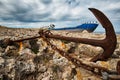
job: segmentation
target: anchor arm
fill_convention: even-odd
[[[103,42],[104,42],[104,46],[103,49],[104,47],[104,52],[103,53],[98,55],[91,59],[91,61],[95,61],[94,62],[98,60],[107,60],[113,53],[116,47],[117,41],[115,32],[112,24],[108,18],[100,11],[94,8],[89,8],[89,9],[95,16],[101,24],[103,27],[104,28],[105,28],[106,33],[106,37]]]

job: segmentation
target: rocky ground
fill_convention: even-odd
[[[99,76],[81,67],[76,67],[72,62],[68,60],[64,57],[59,54],[59,52],[51,48],[51,46],[46,43],[43,38],[38,38],[36,39],[23,41],[23,42],[13,44],[13,45],[4,46],[4,44],[0,43],[0,80],[109,80],[105,77],[108,77],[109,73],[108,75],[105,71],[102,76]],[[88,60],[92,58],[94,56],[98,54],[103,52],[103,50],[102,48],[89,45],[86,45],[81,43],[77,43],[59,40],[53,39],[49,39],[49,41],[60,49],[72,55],[73,54],[77,56],[81,61],[90,63],[89,62]],[[40,35],[38,33],[39,29],[15,29],[1,28],[0,35],[0,41],[1,41],[6,38],[10,38],[11,40],[15,40],[29,37],[38,36]],[[116,49],[114,52],[114,53],[108,61],[98,61],[95,63],[94,64],[104,67],[110,70],[116,70],[116,67],[117,63],[120,59],[120,35],[117,35],[117,44]],[[89,33],[85,31],[81,33],[77,32],[56,31],[52,31],[53,34],[57,34],[65,36],[74,37],[86,38],[99,39],[99,40],[105,38],[105,34],[101,34]]]

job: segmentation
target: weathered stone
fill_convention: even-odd
[[[15,46],[7,46],[6,50],[5,48],[4,56],[11,58],[14,58],[18,56],[19,55],[18,52],[18,48]]]
[[[103,52],[103,49],[99,47],[95,47],[90,45],[81,44],[77,47],[79,48],[79,53],[85,55],[87,56],[85,57],[92,57],[98,54]]]
[[[58,80],[79,80],[80,78],[84,80],[102,80],[102,78],[95,75],[93,73],[82,68],[81,67],[77,68],[69,61],[64,57],[62,56],[43,40],[43,38],[38,38],[38,39],[27,41],[23,41],[23,50],[22,48],[20,52],[19,50],[19,46],[18,44],[11,46],[6,46],[5,48],[1,47],[0,46],[0,76],[6,78],[8,78],[14,80]],[[63,41],[54,39],[49,39],[49,40],[52,44],[65,51],[71,54],[75,54],[79,59],[87,63],[88,63],[89,59],[94,56],[98,54],[103,52],[103,49],[99,47],[95,46],[88,45],[84,44],[71,42],[67,41]],[[4,39],[5,38],[10,38],[13,40],[22,39],[20,38],[25,38],[33,36],[39,36],[39,34],[37,34],[38,30],[25,30],[19,29],[21,30],[15,29],[17,30],[5,30],[6,32],[1,31],[0,34],[0,40]],[[58,34],[71,37],[89,38],[96,39],[101,39],[105,38],[105,34],[97,34],[85,32],[82,33],[76,32],[73,33],[68,31],[52,31],[53,34]],[[101,62],[93,63],[108,68],[112,70],[116,70],[116,65],[118,60],[119,62],[119,58],[111,58],[106,62]],[[120,54],[120,43],[119,45],[120,39],[118,35],[117,40],[118,38],[118,44],[114,53],[114,54],[119,56]],[[8,58],[4,57],[6,56],[10,58]],[[105,79],[106,75],[105,77],[102,77]],[[1,46],[1,42],[0,45]],[[2,53],[2,57],[1,55]]]
[[[46,66],[44,66],[41,64],[39,69],[37,70],[42,73],[43,73],[47,70]]]

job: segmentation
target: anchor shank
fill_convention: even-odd
[[[48,38],[51,38],[63,40],[70,41],[78,43],[89,44],[90,45],[99,46],[103,47],[104,45],[102,44],[104,44],[103,40],[98,40],[92,39],[82,38],[78,38],[68,37],[57,35],[46,35],[48,34],[44,35]]]

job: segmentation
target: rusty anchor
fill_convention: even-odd
[[[115,32],[112,24],[108,18],[100,11],[94,8],[89,8],[90,12],[91,10],[92,12],[101,24],[102,24],[103,28],[105,28],[106,34],[106,35],[105,39],[101,40],[97,40],[91,39],[81,38],[67,37],[59,35],[55,35],[44,32],[40,31],[42,32],[39,32],[39,34],[43,34],[48,38],[60,39],[63,40],[70,41],[78,43],[91,44],[89,45],[99,46],[103,48],[104,50],[105,51],[101,54],[99,54],[91,59],[91,61],[96,62],[94,61],[103,60],[107,60],[113,53],[116,47],[117,41]]]
[[[59,35],[55,35],[53,34],[48,30],[40,30],[39,32],[40,36],[37,36],[23,39],[17,40],[12,40],[8,39],[4,41],[3,42],[9,45],[14,44],[16,42],[21,42],[25,40],[29,40],[42,37],[48,44],[49,46],[50,44],[52,48],[58,51],[59,51],[59,53],[70,61],[72,61],[75,66],[78,67],[82,67],[88,70],[93,72],[93,73],[101,75],[102,74],[99,74],[100,71],[104,71],[111,74],[113,73],[114,74],[120,74],[120,60],[117,65],[117,66],[116,70],[117,68],[117,73],[116,71],[112,71],[107,69],[106,68],[94,65],[89,65],[84,63],[74,56],[72,54],[72,56],[68,54],[67,54],[63,51],[57,48],[57,47],[50,43],[51,42],[47,39],[50,38],[59,39],[63,40],[70,41],[78,43],[91,44],[89,45],[99,46],[103,48],[104,50],[104,52],[100,54],[99,54],[91,59],[91,61],[95,62],[99,60],[107,60],[113,53],[116,47],[117,41],[115,33],[113,26],[109,20],[102,12],[98,10],[93,8],[89,8],[89,10],[93,12],[93,13],[101,24],[102,24],[103,28],[105,28],[106,34],[106,35],[105,39],[101,40],[97,40],[91,39],[81,38],[67,37]],[[95,69],[98,69],[98,72],[94,72]],[[113,76],[109,78],[114,79],[117,77],[113,78],[115,77]],[[120,79],[118,76],[117,80],[119,80]]]
[[[115,32],[112,24],[108,18],[100,11],[94,8],[89,8],[89,9],[95,16],[102,25],[104,29],[105,27],[106,35],[105,39],[101,40],[89,39],[85,38],[81,38],[67,37],[59,35],[55,35],[51,33],[50,32],[49,30],[45,31],[47,30],[40,30],[39,32],[40,36],[37,36],[23,39],[17,40],[11,40],[7,41],[8,46],[10,44],[12,44],[16,42],[21,42],[21,41],[33,39],[38,38],[44,36],[48,38],[51,38],[63,40],[70,41],[74,42],[79,43],[89,44],[95,46],[99,46],[103,48],[104,50],[104,52],[100,54],[97,55],[90,60],[94,62],[95,62],[99,60],[107,60],[113,53],[116,47],[117,41]]]

